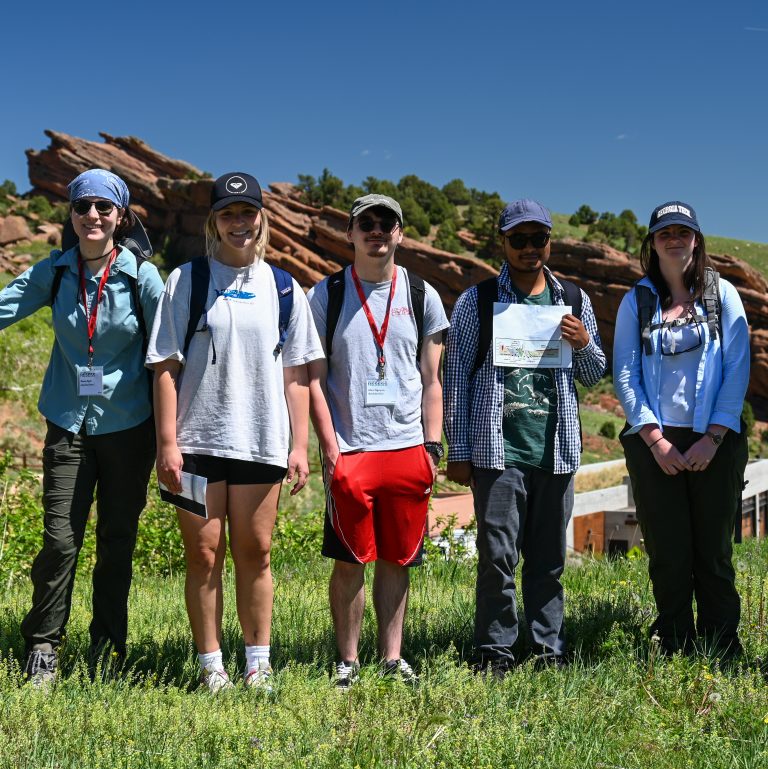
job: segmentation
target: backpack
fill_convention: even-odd
[[[477,303],[479,326],[478,344],[475,361],[470,376],[474,376],[482,366],[490,349],[492,336],[493,308],[494,302],[498,301],[498,279],[494,277],[480,282],[477,286]],[[572,308],[574,315],[581,320],[583,298],[581,291],[578,286],[570,281],[561,278],[560,282],[565,292],[566,301]]]
[[[191,285],[189,305],[189,319],[182,352],[186,358],[191,341],[194,335],[198,330],[198,323],[206,310],[205,306],[207,301],[210,278],[210,267],[207,257],[197,257],[191,260]],[[279,315],[278,322],[279,338],[273,353],[276,358],[281,352],[287,337],[288,327],[293,306],[293,280],[291,275],[286,271],[269,263],[275,282],[279,305]],[[208,328],[206,323],[199,331],[203,331]]]
[[[145,229],[138,216],[134,213],[134,223],[130,230],[123,236],[117,244],[129,250],[135,258],[136,264],[136,278],[126,275],[131,288],[135,312],[143,340],[143,350],[146,354],[148,343],[148,335],[139,296],[138,285],[138,276],[141,265],[152,257],[153,250]],[[69,217],[64,224],[62,232],[62,253],[79,244],[71,221]],[[54,304],[64,273],[67,267],[59,264],[55,269],[50,296],[50,307]]]
[[[719,273],[711,267],[705,268],[704,286],[702,294],[702,302],[706,314],[693,316],[695,320],[707,322],[711,339],[722,337],[721,324],[721,315],[722,307],[719,289]],[[641,341],[643,345],[645,355],[651,355],[653,351],[651,343],[651,332],[663,327],[664,323],[653,323],[653,318],[658,302],[658,297],[649,286],[635,284],[635,292]]]
[[[328,300],[326,312],[326,356],[329,366],[331,358],[333,338],[339,319],[344,299],[346,267],[328,278]],[[413,308],[417,332],[417,338],[416,361],[418,366],[421,357],[424,320],[425,298],[426,291],[424,281],[418,276],[405,271],[409,283],[411,303]]]

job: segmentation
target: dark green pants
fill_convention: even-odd
[[[746,433],[728,432],[708,468],[700,472],[683,471],[674,476],[664,475],[639,434],[621,435],[638,515],[649,559],[649,569],[658,615],[650,630],[658,635],[665,651],[689,650],[698,636],[717,649],[732,653],[740,649],[737,632],[740,616],[740,599],[735,587],[735,574],[732,562],[732,537],[748,454]],[[664,427],[664,436],[683,453],[701,436],[690,429]],[[693,602],[695,596],[697,615],[694,623]]]
[[[135,428],[97,436],[71,433],[49,422],[43,453],[44,521],[43,546],[32,566],[33,599],[31,609],[22,622],[21,629],[28,651],[58,647],[69,616],[77,561],[95,491],[97,503],[96,544],[96,563],[93,573],[93,617],[90,627],[91,646],[95,648],[110,642],[119,654],[125,654],[127,631],[127,604],[132,575],[132,556],[136,540],[139,516],[145,505],[147,486],[155,454],[154,421],[150,419]]]

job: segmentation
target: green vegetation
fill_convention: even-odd
[[[421,683],[414,689],[378,677],[375,662],[374,618],[368,606],[361,645],[362,681],[346,695],[333,691],[327,676],[335,655],[327,601],[328,564],[316,556],[297,564],[276,564],[273,636],[274,692],[268,699],[241,686],[215,697],[196,689],[197,670],[183,600],[183,578],[137,577],[131,597],[128,673],[91,684],[84,671],[90,598],[86,572],[78,579],[67,639],[62,649],[62,681],[48,695],[23,686],[17,660],[23,652],[18,627],[30,597],[26,583],[0,591],[0,709],[0,768],[89,767],[331,767],[483,768],[552,766],[564,769],[591,767],[644,767],[662,769],[765,766],[768,759],[768,690],[758,673],[745,666],[724,671],[706,656],[662,658],[646,634],[653,607],[645,558],[598,560],[589,558],[565,570],[567,624],[575,662],[568,670],[537,670],[527,661],[501,681],[473,675],[467,664],[471,651],[475,567],[473,561],[434,561],[412,571],[412,593],[406,625],[405,653],[421,674]],[[768,546],[751,542],[737,547],[738,585],[745,602],[741,632],[749,661],[768,650],[764,607],[768,585]],[[234,675],[242,666],[242,643],[235,613],[232,571],[227,570],[223,641],[225,662]],[[521,660],[528,654],[524,642],[519,649]]]

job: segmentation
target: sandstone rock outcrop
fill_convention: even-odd
[[[26,221],[23,217],[14,215],[4,217],[0,217],[0,246],[31,238],[32,234]]]
[[[172,265],[203,252],[202,229],[207,212],[211,180],[191,164],[164,156],[139,139],[102,134],[103,143],[84,140],[58,132],[45,131],[51,141],[48,149],[27,151],[30,180],[36,193],[45,194],[53,200],[66,200],[66,185],[74,176],[89,167],[108,167],[123,177],[131,190],[132,206],[143,219],[155,243],[161,244]],[[289,183],[272,183],[263,195],[271,226],[271,241],[267,254],[268,259],[290,271],[305,289],[350,261],[353,255],[345,235],[347,213],[329,207],[317,208],[302,203],[298,191]],[[614,337],[614,321],[621,298],[641,274],[638,259],[604,245],[571,240],[552,242],[550,265],[557,274],[573,280],[588,292],[594,306],[604,346],[609,355]],[[497,272],[490,264],[472,256],[450,254],[406,236],[398,253],[399,263],[421,275],[435,286],[450,311],[460,291]],[[762,275],[733,256],[713,255],[713,260],[721,274],[736,285],[746,308],[752,332],[752,372],[750,392],[754,399],[768,399],[768,309],[765,304],[768,283]],[[463,243],[470,248],[473,241],[470,232],[458,233]]]

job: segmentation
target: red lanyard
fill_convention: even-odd
[[[82,257],[78,257],[78,270],[83,304],[87,320],[89,367],[91,367],[93,362],[94,350],[92,342],[96,326],[98,309],[106,282],[109,276],[110,269],[117,255],[116,247],[111,253],[104,268],[102,275],[100,279],[94,303],[89,312],[86,289],[86,284]]]
[[[351,272],[355,284],[360,301],[378,348],[378,371],[380,379],[385,379],[386,363],[384,353],[384,344],[387,333],[392,301],[395,293],[396,285],[397,268],[395,267],[392,278],[389,296],[387,303],[384,319],[380,331],[377,327],[363,291],[362,287],[353,264]]]

